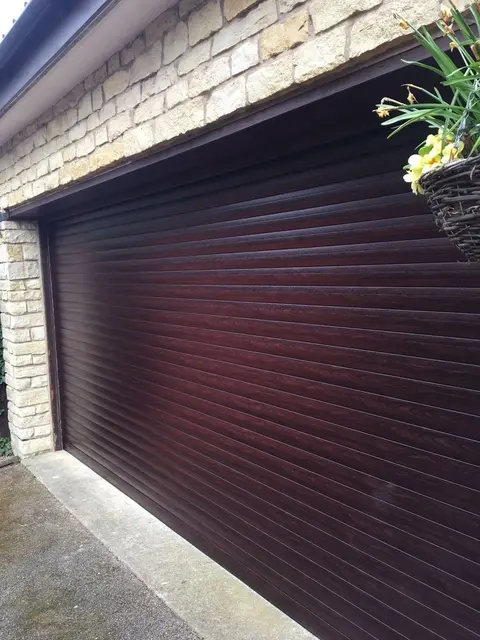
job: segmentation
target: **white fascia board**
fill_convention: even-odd
[[[102,17],[57,60],[46,71],[13,105],[0,119],[0,146],[25,127],[31,123],[51,106],[55,104],[73,88],[91,73],[100,67],[105,61],[131,41],[152,21],[171,6],[175,4],[176,0],[120,0]]]

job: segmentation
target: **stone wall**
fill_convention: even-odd
[[[9,424],[14,452],[22,457],[50,450],[53,446],[47,354],[43,297],[40,271],[38,233],[35,225],[31,223],[0,222],[0,266],[1,314],[7,390]]]
[[[0,207],[11,207],[71,183],[136,155],[170,143],[180,137],[279,95],[388,46],[403,36],[395,12],[400,12],[415,24],[434,22],[439,12],[439,0],[230,0],[180,0],[179,4],[158,17],[130,44],[111,58],[60,101],[3,147],[0,156]],[[382,96],[372,96],[372,103]]]

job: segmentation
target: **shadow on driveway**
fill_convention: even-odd
[[[21,465],[0,469],[0,640],[199,640],[199,636],[192,631],[160,600],[122,564],[94,537]]]

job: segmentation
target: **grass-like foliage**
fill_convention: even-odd
[[[376,107],[376,113],[384,120],[381,124],[394,128],[391,137],[412,124],[423,123],[435,131],[418,145],[418,152],[410,157],[406,169],[405,180],[411,184],[414,193],[423,193],[419,180],[423,174],[455,160],[480,154],[480,2],[473,2],[464,16],[451,0],[448,5],[442,5],[440,17],[436,24],[449,41],[449,49],[443,50],[425,27],[416,28],[399,16],[400,27],[411,32],[433,61],[431,65],[416,61],[404,61],[408,64],[415,65],[431,72],[438,80],[439,85],[431,90],[412,84],[406,85],[407,96],[405,103],[385,96]]]

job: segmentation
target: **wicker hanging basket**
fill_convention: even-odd
[[[450,163],[439,169],[430,172],[421,177],[420,183],[425,192],[428,204],[433,213],[437,227],[447,235],[455,246],[465,255],[470,262],[480,262],[480,156]]]

